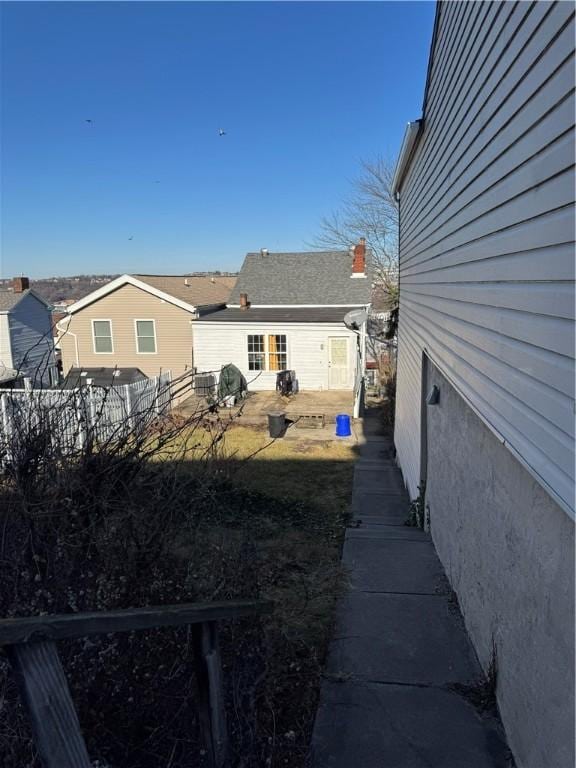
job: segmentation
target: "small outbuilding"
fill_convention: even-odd
[[[226,308],[206,314],[194,322],[195,365],[198,372],[218,375],[224,365],[232,363],[244,374],[249,390],[263,391],[276,389],[279,373],[289,370],[299,391],[347,390],[355,392],[355,412],[359,410],[365,354],[366,317],[371,295],[371,270],[365,242],[361,241],[348,251],[271,253],[266,250],[247,254],[237,282]],[[360,321],[354,324],[347,316],[355,311]]]

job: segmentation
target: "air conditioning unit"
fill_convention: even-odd
[[[203,397],[207,397],[215,392],[216,384],[216,378],[214,374],[198,374],[194,380],[194,387],[196,395]]]

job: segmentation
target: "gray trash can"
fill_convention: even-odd
[[[268,422],[269,434],[271,438],[278,438],[283,437],[286,429],[286,414],[283,412],[272,412],[268,414]]]

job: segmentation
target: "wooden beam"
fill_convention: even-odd
[[[209,696],[212,738],[212,746],[214,757],[215,768],[224,768],[227,762],[228,752],[228,737],[224,699],[224,692],[222,674],[222,665],[217,630],[217,625],[214,621],[202,625],[203,639],[203,651],[208,675],[209,687]]]
[[[90,768],[91,764],[81,731],[64,672],[54,642],[31,642],[7,647],[8,655],[18,681],[21,693],[28,711],[36,747],[45,768]]]
[[[222,665],[218,640],[217,625],[214,621],[200,625],[192,627],[194,656],[199,698],[199,715],[203,741],[211,756],[211,763],[214,768],[225,768],[228,760],[228,736],[224,698],[224,692],[222,676]]]
[[[33,641],[48,640],[71,639],[95,634],[142,630],[159,627],[178,626],[238,618],[244,616],[271,613],[273,609],[273,603],[259,600],[198,603],[108,611],[53,615],[0,620],[0,647]]]

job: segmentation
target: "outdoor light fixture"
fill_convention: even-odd
[[[440,392],[439,388],[434,384],[426,400],[427,405],[437,405],[439,401],[440,397]]]

